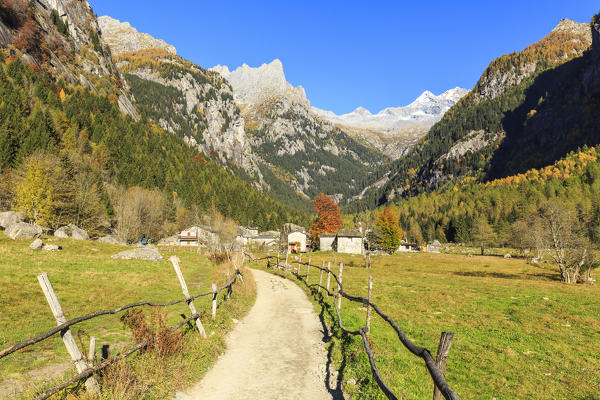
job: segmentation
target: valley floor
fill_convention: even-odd
[[[339,261],[344,261],[343,283],[345,291],[351,295],[366,296],[369,274],[374,278],[373,302],[398,323],[410,340],[435,354],[442,330],[455,332],[446,372],[447,381],[462,399],[572,399],[585,400],[600,399],[600,287],[587,285],[571,285],[560,282],[559,274],[552,264],[531,265],[519,258],[506,259],[501,256],[472,256],[453,254],[411,253],[372,257],[372,269],[364,268],[364,257],[326,253],[313,253],[302,256],[304,262],[310,258],[313,265],[331,262],[331,270],[337,274]],[[337,328],[335,311],[330,298],[322,299],[314,286],[308,288],[306,284],[306,266],[301,266],[301,279],[286,272],[289,278],[310,294],[316,311],[328,325],[332,337],[328,344],[328,353],[338,372],[343,391],[348,398],[365,400],[385,398],[373,380],[361,337],[347,337]],[[374,314],[371,326],[371,344],[379,370],[384,380],[400,399],[431,399],[434,386],[422,360],[407,351],[398,340],[398,336],[385,321]],[[343,300],[341,314],[345,327],[352,330],[365,325],[366,308],[361,304]],[[320,274],[312,268],[307,282],[312,285],[319,282]],[[295,269],[298,258],[292,255],[290,262]],[[265,268],[262,261],[253,266]]]

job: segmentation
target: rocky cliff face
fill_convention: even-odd
[[[309,106],[304,89],[300,86],[294,87],[286,80],[282,63],[278,58],[268,64],[264,64],[257,68],[252,68],[245,64],[231,72],[228,67],[219,65],[210,69],[217,72],[227,80],[231,84],[234,89],[234,98],[237,103],[243,105],[254,105],[259,104],[273,96],[277,95],[282,96],[302,105]]]
[[[25,7],[31,10],[32,22],[13,18],[0,22],[0,41],[5,45],[13,45],[23,52],[22,60],[29,64],[35,64],[38,68],[47,69],[49,73],[74,84],[82,84],[95,92],[104,91],[117,97],[120,110],[136,119],[140,117],[132,103],[132,98],[127,86],[123,84],[122,76],[112,61],[108,47],[104,46],[99,38],[99,25],[87,0],[37,0],[33,2],[15,1],[12,7]],[[27,31],[36,33],[32,35],[20,35],[29,39],[18,43],[13,42],[18,33]],[[55,15],[60,21],[54,20]],[[58,30],[61,23],[62,31]]]
[[[251,174],[255,174],[260,182],[260,174],[244,131],[244,121],[233,99],[231,87],[219,74],[205,70],[163,49],[148,49],[123,54],[115,57],[118,66],[125,74],[144,116],[155,121],[164,129],[185,139],[188,144],[214,157],[218,157],[223,164],[230,162]],[[108,37],[109,44],[115,42],[110,33],[105,32],[103,36]]]
[[[108,16],[100,16],[98,21],[104,40],[110,47],[113,55],[118,55],[123,53],[149,49],[162,49],[171,54],[176,54],[176,48],[159,39],[157,39],[146,33],[140,33],[127,22],[121,22]]]
[[[281,60],[275,60],[270,63],[254,68],[244,65],[231,72],[227,66],[217,66],[211,69],[221,74],[232,86],[234,99],[240,108],[246,123],[245,127],[254,152],[260,156],[264,162],[263,170],[265,175],[280,177],[302,195],[311,199],[320,192],[331,194],[342,201],[362,191],[362,182],[370,171],[385,160],[384,156],[370,146],[359,143],[342,130],[319,116],[313,111],[302,87],[294,87],[286,81]]]

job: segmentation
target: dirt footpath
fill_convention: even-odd
[[[295,283],[262,271],[252,270],[257,286],[257,296],[255,304],[247,316],[239,322],[227,338],[227,350],[215,365],[199,383],[184,393],[178,393],[176,398],[183,400],[299,399],[321,400],[330,399],[344,399],[337,387],[336,373],[330,373],[325,345],[326,334],[305,293]]]

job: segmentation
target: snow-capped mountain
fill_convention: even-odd
[[[349,127],[373,130],[388,133],[394,133],[400,130],[417,125],[429,127],[441,119],[444,114],[465,95],[468,93],[468,90],[458,87],[447,91],[437,96],[429,91],[423,92],[415,101],[408,105],[403,107],[392,107],[386,108],[376,114],[373,114],[363,107],[359,107],[350,113],[344,114],[339,116],[332,112],[312,107],[312,111],[322,117],[334,123],[344,125]]]

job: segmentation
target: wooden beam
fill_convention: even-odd
[[[187,300],[190,298],[190,295],[184,278],[179,265],[180,260],[177,256],[173,256],[169,259],[173,266],[181,286],[183,294]],[[201,318],[196,318],[196,324],[197,328],[202,337],[207,338],[206,332],[200,319]],[[188,301],[188,305],[192,315],[198,313],[192,300]]]
[[[47,274],[43,273],[37,277],[48,303],[55,318],[57,326],[67,322],[67,320],[61,307],[60,303]],[[61,332],[62,339],[74,363],[78,373],[81,373],[88,368],[88,363],[78,347],[70,329],[68,328]],[[87,390],[92,393],[100,393],[100,388],[94,376],[91,376],[86,380],[85,385]]]

